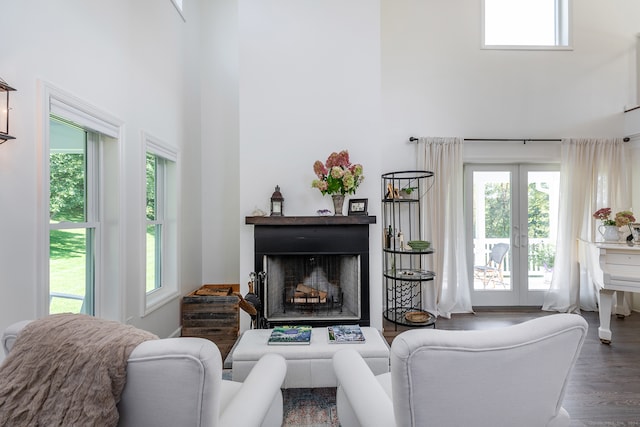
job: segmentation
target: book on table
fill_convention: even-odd
[[[329,343],[361,343],[365,342],[365,338],[359,325],[334,325],[327,328],[328,332]]]
[[[299,345],[310,344],[312,327],[304,325],[300,326],[298,325],[275,326],[272,331],[268,341],[268,345]]]

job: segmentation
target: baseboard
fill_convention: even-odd
[[[538,312],[542,310],[541,306],[474,306],[472,308],[474,312]]]

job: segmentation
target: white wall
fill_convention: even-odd
[[[379,217],[380,174],[414,167],[413,145],[407,142],[410,136],[460,136],[470,138],[556,138],[568,136],[624,136],[623,107],[637,104],[636,41],[640,3],[635,0],[612,0],[604,7],[599,0],[573,1],[573,51],[553,52],[480,50],[480,3],[474,0],[215,0],[185,2],[186,24],[178,15],[169,0],[93,1],[0,0],[5,41],[0,46],[0,76],[19,90],[12,97],[12,131],[19,139],[0,145],[0,330],[15,320],[36,316],[37,276],[36,206],[40,189],[36,82],[40,78],[114,115],[126,124],[124,155],[126,249],[125,315],[131,322],[166,337],[179,327],[178,299],[143,319],[139,317],[141,265],[135,237],[141,229],[137,212],[141,130],[180,147],[184,163],[182,182],[181,286],[184,294],[202,283],[240,282],[244,287],[253,265],[252,228],[243,221],[257,207],[266,210],[275,185],[282,186],[286,215],[312,215],[317,209],[331,207],[329,198],[310,188],[313,160],[324,160],[332,150],[349,149],[353,160],[364,164],[366,180],[356,196],[370,199],[369,212]],[[503,145],[472,143],[464,153],[467,160],[555,159],[557,155],[543,145]],[[380,223],[371,227],[372,315],[375,324],[380,320],[381,279],[374,273],[380,270]]]
[[[381,158],[380,145],[380,9],[378,0],[271,0],[239,0],[239,85],[240,113],[239,117],[241,174],[240,179],[240,276],[245,279],[253,269],[253,226],[244,225],[244,219],[257,207],[269,213],[269,201],[276,185],[280,186],[284,199],[284,214],[288,216],[301,215],[315,215],[317,209],[332,208],[330,197],[323,197],[317,189],[312,189],[313,163],[317,160],[325,161],[331,152],[348,149],[352,162],[363,164],[365,179],[355,197],[370,199],[369,214],[378,216],[379,206]],[[371,227],[371,262],[372,320],[381,326],[381,304],[380,253],[380,237],[376,227]]]
[[[573,51],[504,51],[480,49],[481,2],[473,0],[446,1],[382,0],[382,101],[384,118],[382,151],[397,153],[393,162],[385,158],[385,168],[401,168],[413,154],[414,145],[405,143],[410,136],[459,136],[468,138],[540,138],[624,136],[624,106],[636,105],[636,36],[639,27],[640,3],[632,0],[616,0],[604,6],[596,0],[573,0]],[[471,162],[559,162],[560,149],[557,143],[541,143],[467,142],[463,160]],[[638,197],[633,204],[640,206]]]
[[[200,186],[199,73],[199,24],[198,2],[189,2],[186,9],[187,23],[182,20],[169,0],[159,2],[150,0],[86,2],[81,0],[58,2],[35,0],[20,2],[0,0],[4,41],[0,46],[0,76],[18,90],[11,97],[12,110],[11,131],[18,138],[0,146],[0,272],[0,331],[13,321],[37,317],[36,295],[43,292],[42,283],[38,283],[37,230],[46,231],[46,224],[37,224],[37,207],[42,191],[40,136],[36,125],[42,109],[37,90],[38,81],[44,81],[116,117],[125,124],[121,163],[125,192],[122,196],[124,217],[119,220],[124,233],[121,248],[124,253],[124,284],[113,283],[108,286],[122,286],[122,319],[165,337],[174,333],[179,327],[179,298],[143,318],[139,317],[143,284],[143,256],[139,253],[143,214],[140,201],[143,194],[141,131],[146,132],[178,148],[187,167],[183,168],[181,261],[182,269],[180,284],[184,291],[198,287],[201,280],[199,190]]]
[[[410,136],[460,136],[468,138],[546,138],[604,136],[621,136],[623,132],[623,106],[635,104],[635,38],[638,28],[639,3],[632,0],[617,0],[604,6],[596,0],[573,1],[573,51],[504,51],[480,49],[480,2],[473,0],[446,1],[382,0],[382,102],[385,119],[383,149],[388,152],[395,149],[408,153],[409,149],[403,142]]]
[[[238,0],[203,1],[203,20],[201,41],[202,45],[203,76],[202,85],[202,220],[202,273],[203,283],[239,283],[248,277],[245,271],[239,276],[240,263],[239,240],[240,196],[239,181],[246,168],[240,166],[238,137],[239,133],[238,64]]]

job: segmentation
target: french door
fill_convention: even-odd
[[[542,306],[545,291],[549,288],[554,265],[559,196],[559,165],[525,164],[466,164],[465,169],[465,216],[467,231],[469,237],[468,250],[472,304],[476,306]]]

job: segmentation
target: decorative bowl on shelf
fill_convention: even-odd
[[[408,246],[412,248],[412,250],[417,251],[423,251],[429,248],[431,244],[429,241],[417,240],[412,240],[407,243]]]
[[[407,312],[405,315],[405,319],[410,322],[415,323],[425,323],[430,319],[430,315],[428,313],[420,311],[410,311],[412,312]]]

